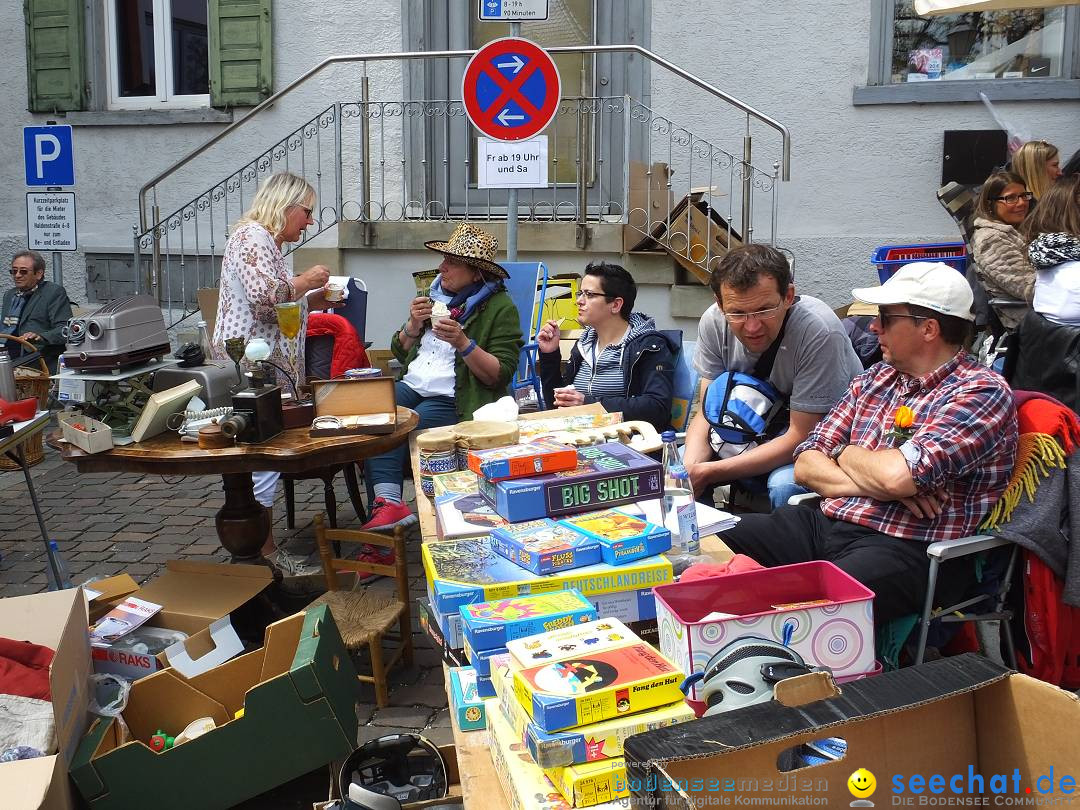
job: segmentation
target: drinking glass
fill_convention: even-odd
[[[290,372],[297,367],[297,360],[298,348],[296,339],[299,334],[301,326],[301,313],[299,301],[276,304],[276,312],[279,328],[288,341],[287,346],[290,368]],[[299,387],[299,380],[294,380],[294,385]]]

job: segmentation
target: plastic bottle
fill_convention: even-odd
[[[662,499],[662,513],[665,524],[672,532],[673,538],[672,542],[673,550],[684,555],[693,556],[700,554],[700,540],[693,489],[677,448],[674,431],[664,431],[661,437],[664,444],[663,453],[664,493]],[[668,519],[674,513],[674,518]]]
[[[59,575],[59,581],[54,573],[52,565],[46,559],[46,574],[50,592],[51,591],[73,588],[71,580],[70,573],[66,564],[58,549],[58,543],[54,540],[49,541],[50,556],[55,560],[57,572]]]
[[[197,325],[199,336],[199,340],[206,362],[210,362],[212,357],[211,350],[211,343],[206,321],[201,319]]]

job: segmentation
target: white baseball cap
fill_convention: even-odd
[[[953,267],[940,262],[914,262],[903,266],[883,284],[876,287],[856,288],[851,291],[854,299],[867,304],[884,305],[908,304],[927,308],[943,314],[974,321],[973,304],[973,293],[965,277]]]

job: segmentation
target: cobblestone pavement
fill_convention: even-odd
[[[220,476],[170,478],[112,473],[80,474],[47,446],[44,461],[30,469],[51,539],[56,540],[76,584],[96,575],[107,576],[127,571],[139,583],[155,577],[170,559],[228,562],[228,555],[218,541],[213,517],[223,502]],[[396,667],[391,673],[390,706],[378,710],[371,685],[360,685],[363,703],[358,708],[360,727],[358,744],[390,732],[420,731],[439,746],[453,742],[440,654],[418,626],[413,602],[415,662],[411,668]],[[47,591],[43,546],[21,471],[0,473],[0,598]],[[274,526],[276,539],[313,548],[313,517],[325,508],[321,480],[295,482],[296,530],[285,528],[284,499],[279,487]],[[252,808],[310,808],[312,801],[325,797],[326,775],[317,773],[249,803]],[[410,589],[414,600],[425,593],[417,533],[409,542]],[[341,476],[337,478],[338,525],[347,528],[358,525]],[[407,482],[407,496],[412,497],[411,482]]]

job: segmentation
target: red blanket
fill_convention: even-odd
[[[27,642],[6,638],[0,638],[0,694],[15,695],[42,700],[49,700],[51,695],[49,679],[49,671],[54,655],[54,651],[46,647]]]
[[[309,314],[307,328],[307,336],[329,335],[334,338],[331,366],[331,377],[338,377],[351,368],[370,368],[370,362],[353,326],[344,317],[334,314],[317,312]]]

